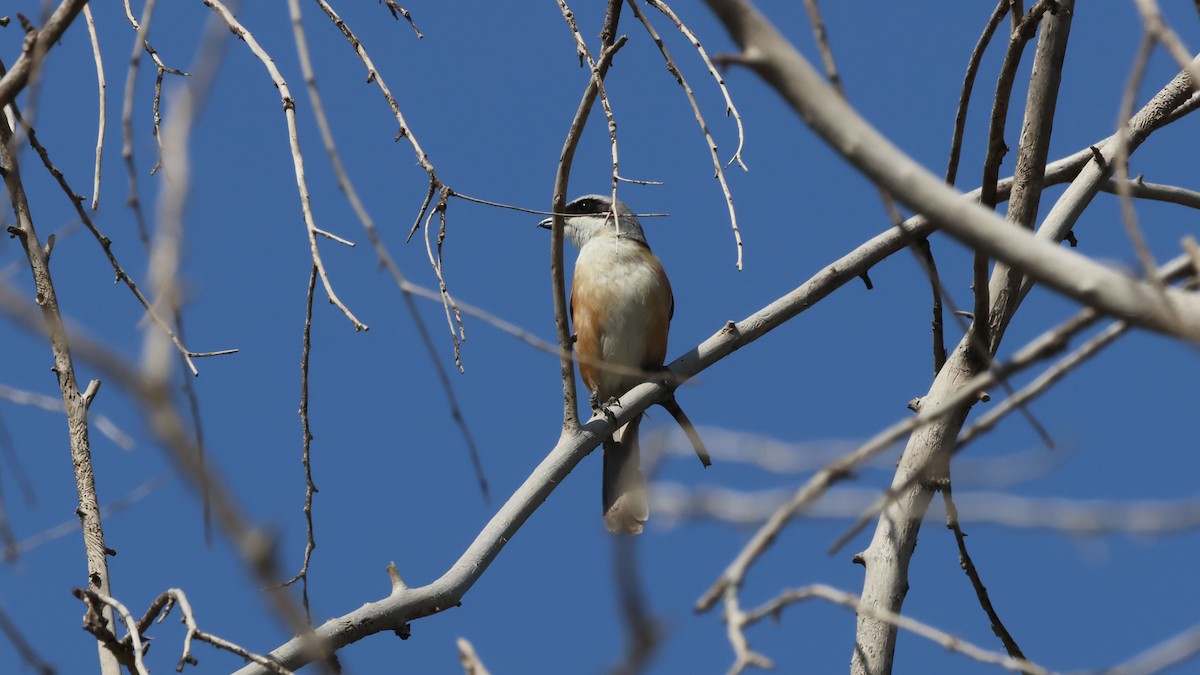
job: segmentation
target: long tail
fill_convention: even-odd
[[[688,438],[704,467],[709,467],[712,463],[705,445],[691,421],[678,404],[673,396],[659,404],[672,415]]]
[[[645,481],[640,468],[638,437],[640,417],[619,428],[610,440],[603,444],[603,472],[602,495],[605,524],[610,532],[631,535],[640,534],[649,516]]]

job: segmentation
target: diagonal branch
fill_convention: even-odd
[[[896,195],[911,208],[928,216],[948,235],[1026,272],[1033,281],[1041,282],[1064,295],[1152,331],[1187,336],[1200,335],[1200,298],[1174,290],[1161,297],[1148,282],[1141,281],[1051,243],[1044,223],[1037,237],[1005,226],[1002,218],[978,205],[960,200],[958,194],[890,143],[846,104],[776,29],[744,0],[707,0],[745,51],[741,60],[771,84],[821,136],[858,169]],[[1190,79],[1182,72],[1170,86],[1172,94],[1160,94],[1152,103],[1162,115],[1182,104],[1190,91]],[[1085,204],[1066,204],[1066,194],[1059,204],[1067,212],[1054,219],[1055,231],[1070,223]],[[1152,124],[1131,132],[1131,140],[1148,137]],[[1089,199],[1101,183],[1099,171]],[[1078,179],[1068,193],[1081,190]]]

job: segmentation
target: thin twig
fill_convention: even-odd
[[[1003,17],[1008,13],[1010,0],[999,0],[988,20],[981,35],[972,51],[968,63],[957,105],[950,152],[945,175],[946,182],[951,185],[955,184],[968,111],[975,80],[983,55]]]
[[[136,35],[126,75],[121,121],[123,142],[122,147],[122,156],[125,163],[129,185],[129,195],[126,203],[133,211],[140,239],[145,247],[149,248],[149,234],[139,194],[135,162],[132,121],[136,79],[143,50],[151,50],[146,40],[156,4],[156,0],[146,0],[140,23],[134,18],[129,0],[123,0],[127,19],[134,28]],[[156,89],[156,101],[159,95]]]
[[[460,314],[448,289],[443,270],[441,254],[445,233],[445,215],[448,199],[448,194],[444,186],[439,194],[437,204],[427,214],[424,231],[424,239],[428,260],[438,280],[441,299],[454,350],[454,361],[460,372],[464,372],[461,356],[461,340],[466,340],[465,331]],[[435,215],[439,216],[440,226],[436,256],[430,241],[430,223]]]
[[[144,615],[136,624],[136,633],[144,634],[155,623],[160,623],[165,620],[172,609],[178,605],[181,615],[180,620],[186,627],[181,656],[176,667],[176,672],[182,672],[185,665],[197,666],[199,662],[191,653],[192,640],[204,642],[263,666],[277,675],[290,675],[291,672],[267,658],[249,651],[228,641],[200,630],[194,616],[189,600],[181,589],[171,588],[159,595],[151,604]],[[123,641],[128,640],[128,635]]]
[[[601,52],[586,86],[579,105],[567,133],[557,166],[550,210],[556,214],[564,213],[570,173],[575,152],[603,80],[614,55],[625,43],[625,39],[615,40],[615,34],[620,12],[621,0],[609,0],[605,23],[601,33],[603,37]],[[550,248],[550,267],[556,329],[560,353],[560,372],[563,389],[563,432],[578,430],[577,393],[573,360],[565,355],[574,351],[568,318],[563,251],[564,223],[561,215],[553,215]]]
[[[98,210],[101,179],[101,167],[106,124],[106,83],[98,36],[90,6],[86,5],[83,10],[92,47],[97,76],[98,96],[98,125],[93,184],[93,192],[91,206],[92,210]]]
[[[619,226],[619,220],[616,215],[617,189],[619,182],[619,164],[615,117],[603,83],[603,77],[597,68],[597,64],[586,44],[574,20],[574,14],[564,0],[556,0],[575,41],[577,51],[581,59],[585,59],[596,84],[599,98],[605,115],[610,138],[612,219],[614,224]],[[613,23],[619,19],[620,3],[609,4],[609,12],[613,17]],[[601,34],[611,40],[612,33],[606,25]],[[602,45],[602,49],[608,45]]]
[[[694,35],[678,18],[670,8],[657,0],[648,1],[672,20],[680,31],[690,40],[708,67],[710,73],[717,82],[726,99],[726,113],[734,116],[738,127],[739,143],[734,155],[726,165],[722,166],[718,152],[718,147],[707,125],[693,91],[675,64],[662,39],[637,6],[635,0],[627,0],[631,9],[650,35],[663,57],[668,69],[685,93],[709,150],[716,177],[720,184],[728,209],[737,252],[736,267],[742,269],[743,246],[731,192],[723,170],[736,160],[744,170],[748,170],[741,157],[744,136],[741,118],[729,95],[722,78],[716,70],[707,54]]]
[[[398,20],[402,16],[409,24],[414,31],[418,39],[425,37],[415,24],[411,16],[410,12],[399,5],[393,0],[385,0],[387,9],[391,12],[393,18]]]
[[[314,264],[318,269],[323,287],[330,302],[336,306],[358,331],[368,329],[341,300],[333,289],[318,248],[317,236],[322,235],[348,245],[352,245],[346,240],[337,238],[316,226],[312,212],[297,128],[294,99],[287,84],[274,61],[253,36],[236,18],[220,0],[203,0],[205,5],[213,9],[235,35],[244,41],[253,54],[260,60],[278,90],[283,106],[294,170],[302,213],[308,234],[310,253]]]
[[[770,617],[778,617],[787,606],[815,598],[822,599],[888,623],[931,641],[950,651],[958,653],[979,662],[998,666],[1007,670],[1040,675],[1047,675],[1051,672],[1030,661],[984,649],[951,634],[932,627],[909,617],[863,603],[857,596],[826,585],[816,584],[786,591],[771,601],[746,613],[743,619],[743,626],[748,626]]]
[[[1182,187],[1144,182],[1140,176],[1126,182],[1125,190],[1130,197],[1176,204],[1200,210],[1200,191],[1192,190]],[[1110,179],[1101,184],[1100,189],[1105,192],[1116,194],[1122,189],[1115,180]]]
[[[67,182],[65,176],[53,163],[46,148],[39,142],[35,130],[27,124],[19,112],[14,111],[15,118],[24,128],[31,145],[37,152],[47,170],[53,176],[72,204],[82,223],[98,242],[114,272],[117,281],[122,281],[142,306],[147,315],[160,330],[168,336],[193,376],[200,375],[192,359],[237,353],[238,349],[228,349],[209,352],[193,352],[185,346],[178,335],[154,308],[155,304],[149,301],[133,279],[123,268],[112,249],[112,240],[100,230],[82,205],[83,198],[74,191]],[[150,239],[144,239],[143,243],[148,246]]]
[[[992,630],[1002,642],[1008,654],[1015,659],[1025,660],[1026,657],[998,615],[966,546],[966,534],[962,529],[958,517],[958,513],[953,500],[951,484],[947,482],[941,488],[946,510],[947,528],[951,529],[954,534],[959,553],[959,562],[970,581],[982,608],[988,616]]]
[[[115,640],[112,624],[104,625],[95,620],[104,612],[108,612],[105,607],[115,610],[125,625],[128,632],[126,637],[130,643],[125,655],[131,662],[123,663],[132,671],[136,670],[139,675],[150,675],[143,661],[144,654],[149,645],[143,643],[137,623],[127,608],[119,601],[107,594],[90,589],[74,589],[72,594],[89,605],[89,612],[85,620],[85,629],[97,636],[103,643],[113,644],[107,640],[110,636]],[[96,612],[97,605],[101,605],[101,612]]]
[[[290,0],[289,7],[295,6],[294,34],[308,93],[320,132],[340,187],[363,227],[382,265],[386,268],[401,292],[407,309],[412,319],[446,396],[451,417],[459,429],[477,468],[481,466],[476,445],[454,391],[451,381],[426,324],[414,301],[413,294],[428,290],[409,283],[384,245],[372,218],[368,213],[346,171],[336,147],[323,103],[316,86],[316,80],[305,36],[298,19],[299,5]],[[382,78],[375,69],[363,45],[350,28],[323,0],[317,0],[318,4],[335,25],[349,41],[369,72],[369,78],[377,83],[401,125],[402,130],[406,129],[403,118],[395,101]],[[411,133],[406,133],[430,177],[430,200],[435,186],[442,186],[433,172],[433,166],[423,154]],[[504,330],[511,328],[526,336],[524,332],[485,313],[483,319]],[[490,497],[485,475],[481,471],[476,475],[485,501],[489,501]],[[463,311],[471,315],[473,309],[459,307]],[[445,302],[439,294],[436,299]],[[552,354],[558,350],[551,347]]]
[[[302,429],[302,460],[305,476],[305,496],[303,508],[306,524],[306,543],[302,566],[295,576],[281,584],[286,587],[297,581],[301,581],[301,597],[307,620],[311,624],[312,620],[308,592],[308,571],[312,554],[316,547],[312,513],[313,498],[317,490],[312,477],[311,458],[311,443],[314,438],[310,430],[309,409],[309,370],[311,346],[312,306],[317,275],[317,271],[314,265],[311,269],[306,298],[306,308],[302,342],[300,404],[299,411]],[[289,0],[291,4],[297,0]]]

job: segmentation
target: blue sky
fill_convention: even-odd
[[[554,444],[562,417],[557,359],[471,318],[454,389],[479,447],[494,501],[484,503],[433,369],[406,309],[334,180],[308,104],[284,3],[250,2],[237,14],[274,58],[294,91],[316,224],[359,245],[320,243],[335,289],[371,330],[359,334],[320,294],[314,310],[311,397],[316,538],[310,587],[315,620],[324,621],[387,595],[390,560],[413,587],[438,578]],[[254,521],[277,535],[281,568],[294,573],[305,549],[298,407],[300,350],[309,259],[278,95],[245,44],[229,40],[219,76],[192,137],[192,194],[184,226],[187,343],[196,352],[237,347],[239,354],[200,361],[197,386],[211,460]],[[624,175],[662,186],[621,185],[620,197],[639,211],[671,214],[644,221],[648,239],[671,277],[676,303],[669,359],[795,287],[889,224],[873,187],[833,154],[752,74],[734,67],[725,76],[744,120],[747,173],[728,171],[745,245],[745,269],[739,272],[723,198],[689,107],[640,25],[626,11],[620,31],[630,37],[608,76]],[[587,78],[555,3],[463,3],[453,8],[410,6],[423,39],[375,2],[338,6],[375,61],[443,181],[463,194],[535,209],[548,209],[558,154]],[[911,255],[903,251],[871,270],[874,291],[855,282],[688,384],[678,395],[693,420],[715,438],[768,439],[809,455],[854,445],[902,417],[931,382],[929,286]],[[414,622],[410,640],[373,635],[339,654],[348,672],[457,672],[455,637],[468,637],[492,672],[599,672],[618,660],[625,644],[613,580],[612,542],[599,517],[599,460],[591,456],[553,493],[455,610]],[[1046,450],[1028,424],[1015,416],[964,454],[960,492],[999,490],[1025,497],[1134,500],[1190,498],[1200,477],[1194,434],[1196,350],[1135,331],[1031,406],[1057,443]],[[1093,537],[966,523],[972,553],[1001,617],[1031,660],[1058,671],[1116,664],[1198,622],[1187,562],[1200,552],[1198,534]],[[129,451],[94,433],[93,455],[102,503],[112,503],[163,475],[168,482],[105,522],[114,594],[137,614],[170,586],[189,594],[200,628],[263,653],[287,639],[224,538],[205,546],[199,501],[168,463],[125,393],[106,385],[93,406],[136,440]],[[937,175],[943,173],[962,73],[990,6],[826,3],[825,18],[849,97],[868,120]],[[420,236],[404,243],[428,184],[384,103],[345,41],[311,3],[303,7],[319,83],[351,178],[406,276],[436,288]],[[669,631],[651,673],[723,672],[733,659],[718,612],[695,616],[691,608],[754,530],[713,522],[670,524],[654,516],[636,545],[647,602]],[[450,203],[443,267],[451,292],[549,341],[554,335],[547,238],[536,216],[454,200]],[[82,329],[131,359],[140,357],[144,315],[32,154],[21,165],[40,234],[58,233],[53,268],[63,310]],[[1081,6],[1072,29],[1050,155],[1059,158],[1111,134],[1141,30],[1132,2]],[[74,533],[38,547],[0,569],[0,602],[39,653],[65,674],[95,669],[95,643],[78,628],[83,608],[68,592],[86,581],[81,537]],[[96,123],[95,72],[82,19],[50,53],[37,99],[38,134],[77,192],[89,194]],[[65,427],[59,415],[0,401],[0,416],[36,492],[36,504],[23,503],[10,463],[0,463],[0,487],[18,540],[74,519],[75,502]],[[743,606],[758,606],[785,588],[820,582],[858,593],[863,575],[849,558],[869,542],[865,533],[833,557],[825,552],[849,521],[802,517],[755,567],[742,593]],[[953,538],[932,510],[912,565],[906,613],[990,649],[1002,650],[959,567]],[[108,81],[108,127],[98,223],[131,273],[144,281],[147,265],[129,208],[118,121],[132,31],[115,7],[97,13]],[[814,601],[750,630],[750,642],[786,672],[840,672],[850,660],[855,618],[846,610]],[[1191,151],[1200,126],[1189,118],[1159,132],[1133,157],[1132,171],[1151,181],[1195,188],[1200,179]],[[659,478],[692,487],[794,489],[806,475],[775,475],[729,460],[708,469],[687,456],[666,461]],[[161,2],[149,36],[168,65],[189,70],[209,11],[201,3]],[[659,14],[646,9],[698,96],[724,160],[737,144],[736,128],[693,51]],[[1135,263],[1114,198],[1101,194],[1076,227],[1081,252],[1131,270]],[[9,349],[0,383],[57,397],[47,345],[4,322],[0,339]],[[968,126],[959,184],[977,186],[1000,47],[994,44],[983,64]],[[611,168],[604,117],[595,111],[577,155],[570,193],[606,192]],[[1158,260],[1173,258],[1198,217],[1181,206],[1138,203],[1138,216]],[[146,176],[156,153],[150,132],[153,77],[143,58],[134,121],[140,191],[150,210],[166,176]],[[1008,330],[1002,357],[1074,312],[1075,304],[1037,288]],[[896,672],[994,672],[913,636],[900,634]],[[970,307],[970,252],[942,235],[931,239],[945,286],[958,307]],[[174,666],[183,632],[174,618],[152,629],[151,669],[164,673]],[[1023,483],[1001,484],[969,463],[1005,457],[1050,467]],[[713,54],[731,50],[728,38],[702,6],[675,7]],[[817,57],[800,2],[769,13],[809,58]],[[0,263],[9,284],[30,286],[20,246],[0,239]],[[420,306],[447,368],[454,357],[440,305]],[[1187,45],[1200,43],[1194,10],[1179,3],[1163,8]],[[1164,54],[1155,52],[1138,104],[1178,72]],[[197,644],[200,672],[232,671],[241,659]],[[876,489],[888,483],[896,449],[852,485]],[[593,45],[603,10],[579,4],[576,19]],[[20,49],[16,22],[0,32],[0,53],[10,66]],[[1005,139],[1015,149],[1024,92],[1018,90]],[[642,429],[675,433],[668,415],[655,408]],[[10,642],[0,639],[0,665],[24,673]],[[97,375],[88,364],[77,364],[81,382]],[[1062,189],[1047,190],[1043,213]]]

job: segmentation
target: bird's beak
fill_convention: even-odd
[[[544,219],[538,223],[538,227],[545,229],[552,229],[553,220],[552,216]]]

